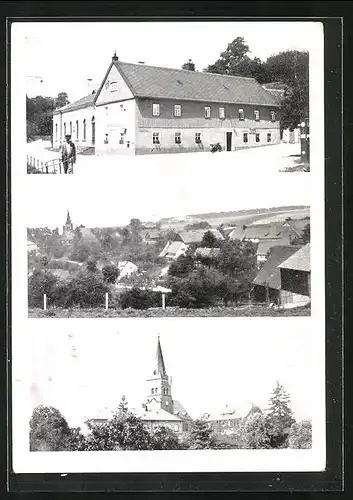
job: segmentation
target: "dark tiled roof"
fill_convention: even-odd
[[[173,400],[174,415],[175,415],[181,419],[184,420],[190,420],[191,418],[187,411],[186,410],[181,403],[177,400]]]
[[[270,249],[270,253],[267,260],[263,265],[255,278],[253,282],[254,285],[259,285],[263,286],[268,285],[268,287],[279,290],[281,287],[281,279],[279,265],[288,259],[293,254],[298,251],[298,247],[294,246],[275,246]]]
[[[206,232],[211,232],[216,238],[220,240],[224,240],[224,238],[222,234],[216,229],[197,229],[199,230],[181,231],[176,235],[181,238],[183,242],[187,244],[196,243],[201,243]]]
[[[57,114],[60,112],[65,112],[72,111],[83,108],[91,106],[93,106],[94,100],[96,96],[96,94],[88,94],[90,95],[84,97],[65,106],[56,110],[55,110],[53,114]]]
[[[176,69],[151,66],[140,64],[125,63],[120,61],[114,63],[124,78],[134,96],[139,97],[182,100],[204,102],[247,104],[270,106],[278,106],[277,100],[254,79],[250,78]]]

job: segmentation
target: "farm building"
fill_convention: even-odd
[[[98,91],[53,112],[53,147],[58,150],[66,134],[70,134],[79,152],[100,155],[116,154],[130,155],[209,151],[211,143],[219,142],[225,152],[280,143],[279,100],[253,78],[249,78],[194,71],[191,64],[189,70],[167,68],[122,62],[115,54]]]
[[[279,265],[281,280],[281,288],[285,294],[286,304],[288,305],[304,305],[310,302],[311,290],[311,283],[310,278],[311,274],[310,259],[310,244],[308,243]]]

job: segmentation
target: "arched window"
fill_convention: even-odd
[[[154,394],[154,389],[152,388],[151,390],[151,394]]]
[[[56,122],[55,127],[55,139],[57,142],[58,138],[58,125]]]
[[[79,140],[79,123],[77,119],[76,122],[76,140]]]
[[[83,139],[85,142],[86,138],[86,119],[84,119],[83,122]]]
[[[155,392],[156,395],[158,393],[158,389],[156,387]]]
[[[72,137],[72,124],[71,120],[69,124],[70,128],[70,134]]]
[[[168,388],[166,388],[166,393],[168,396]]]

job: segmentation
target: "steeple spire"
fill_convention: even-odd
[[[67,216],[66,225],[71,225],[72,223],[70,218],[69,209],[67,212]]]
[[[157,373],[163,376],[167,376],[163,357],[162,350],[160,342],[160,336],[158,335],[157,347],[156,356],[156,369]]]

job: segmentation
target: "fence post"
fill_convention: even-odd
[[[162,292],[162,309],[165,309],[165,293]]]
[[[108,310],[108,299],[109,301],[108,296],[109,298],[108,292],[106,292],[105,297],[105,310]]]
[[[48,295],[44,294],[43,299],[43,306],[45,312],[47,309],[47,296]]]

